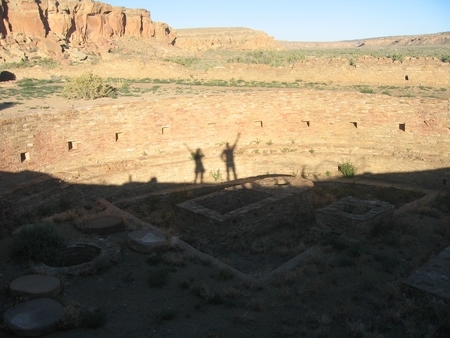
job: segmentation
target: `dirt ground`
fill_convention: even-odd
[[[148,255],[133,251],[125,245],[130,228],[104,237],[119,244],[122,249],[121,260],[116,264],[101,267],[96,273],[80,276],[60,276],[64,289],[57,298],[65,307],[66,313],[56,332],[48,337],[125,337],[129,338],[160,337],[448,337],[450,332],[450,307],[447,301],[405,287],[402,282],[419,267],[450,244],[450,213],[447,196],[433,203],[415,206],[403,211],[406,204],[423,197],[425,193],[354,184],[322,183],[314,187],[315,210],[348,195],[366,199],[377,198],[394,204],[396,212],[392,221],[376,227],[364,236],[351,240],[335,234],[321,236],[311,229],[315,224],[314,211],[307,217],[288,224],[274,224],[268,231],[241,238],[215,238],[213,228],[196,234],[178,225],[175,204],[196,195],[195,191],[187,190],[121,202],[117,207],[186,241],[197,249],[255,278],[259,278],[285,262],[311,248],[316,248],[301,264],[264,282],[248,282],[186,251],[175,248],[164,248]],[[56,94],[19,100],[17,94],[5,95],[6,90],[17,89],[16,83],[0,83],[0,116],[27,114],[30,110],[65,109],[103,103],[109,101],[120,102],[157,96],[196,95],[228,91],[259,90],[279,90],[267,88],[239,88],[160,84],[156,91],[147,91],[156,84],[131,84],[129,89],[140,93],[136,96],[120,96],[116,99],[106,98],[90,101],[82,100],[66,101]],[[176,64],[168,64],[157,59],[145,60],[145,50],[140,60],[131,60],[114,55],[103,63],[51,69],[35,68],[17,69],[17,79],[80,75],[80,71],[94,71],[105,77],[135,78],[137,74],[154,78],[189,78],[193,71]],[[0,229],[0,286],[4,287],[0,295],[0,316],[12,305],[25,300],[10,298],[7,286],[13,279],[31,272],[26,265],[16,263],[10,258],[9,247],[13,240],[12,231],[22,224],[40,222],[46,216],[38,211],[33,219],[17,219],[12,229]],[[70,217],[53,225],[67,238],[86,236],[77,227],[88,217],[95,217],[92,206],[68,211]],[[433,96],[448,100],[450,92],[428,87],[394,88],[372,87],[377,95],[388,89],[390,95]],[[318,84],[316,90],[348,90],[360,92],[360,86],[339,86],[338,81],[333,84]],[[14,337],[3,324],[0,328],[0,337]],[[86,317],[92,320],[89,325],[82,321]]]
[[[425,205],[417,205],[404,212],[406,204],[422,197],[424,193],[355,184],[329,182],[317,184],[313,189],[315,210],[347,195],[368,199],[379,198],[395,204],[396,211],[393,221],[373,228],[368,234],[350,241],[336,234],[320,235],[310,229],[316,221],[314,216],[287,224],[276,224],[268,231],[237,239],[223,238],[222,243],[216,242],[208,229],[196,235],[196,242],[189,236],[189,230],[178,227],[175,204],[195,196],[196,192],[189,189],[120,203],[118,207],[188,242],[198,249],[224,261],[232,267],[241,268],[242,256],[253,263],[248,274],[258,277],[283,262],[317,244],[317,248],[299,265],[264,282],[248,282],[237,277],[225,269],[218,269],[208,261],[176,248],[163,248],[149,255],[130,250],[126,244],[128,229],[103,237],[122,246],[122,258],[118,263],[100,269],[96,273],[80,276],[60,276],[64,287],[57,299],[66,307],[66,315],[60,325],[62,329],[48,336],[56,337],[319,337],[447,337],[450,329],[448,318],[450,307],[446,301],[405,287],[402,282],[416,269],[450,244],[450,211],[448,207],[448,195]],[[13,237],[5,231],[0,240],[1,255],[0,282],[6,289],[0,296],[0,312],[4,311],[11,305],[23,300],[9,297],[6,287],[11,280],[30,272],[27,267],[10,260],[7,249]],[[87,236],[78,230],[85,220],[101,211],[92,204],[83,208],[70,211],[54,225],[66,237]],[[81,313],[91,313],[94,328],[77,327]],[[14,336],[6,330],[1,330],[0,336]]]

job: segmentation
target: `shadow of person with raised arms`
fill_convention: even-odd
[[[191,154],[191,159],[195,161],[195,175],[194,184],[198,183],[197,182],[197,179],[200,178],[200,183],[203,183],[203,175],[205,171],[202,161],[202,158],[205,157],[200,148],[197,148],[195,152],[194,152],[186,145],[185,145]]]
[[[226,145],[226,149],[224,149],[221,155],[221,158],[224,162],[225,160],[227,176],[227,181],[231,180],[230,179],[230,170],[232,170],[234,176],[234,180],[236,180],[237,179],[234,160],[234,152],[238,141],[240,137],[240,133],[238,133],[237,137],[233,145],[231,147],[227,141]]]

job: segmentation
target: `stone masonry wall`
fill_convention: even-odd
[[[235,153],[236,176],[241,177],[272,173],[324,177],[326,172],[337,175],[337,164],[348,159],[357,167],[359,173],[410,172],[450,167],[450,121],[449,102],[445,100],[395,97],[345,92],[294,90],[219,95],[175,97],[146,100],[140,99],[121,104],[113,103],[64,111],[43,111],[0,121],[0,190],[9,189],[18,183],[9,175],[7,180],[3,179],[5,174],[32,171],[50,174],[69,183],[118,184],[138,182],[193,182],[195,162],[190,159],[190,152],[200,147],[204,154],[205,182],[214,182],[211,171],[218,171],[225,180],[225,165],[220,157],[226,142],[233,144],[240,133]]]
[[[405,57],[403,61],[394,61],[390,58],[384,57],[361,56],[354,60],[354,66],[350,65],[348,58],[325,58],[309,59],[298,62],[289,67],[272,67],[265,65],[249,65],[227,64],[223,66],[210,69],[205,76],[209,79],[241,79],[272,82],[275,78],[279,82],[300,80],[306,83],[322,83],[331,84],[335,83],[348,85],[355,84],[359,85],[396,86],[433,86],[450,87],[450,63],[444,62],[435,57]]]
[[[396,86],[431,86],[437,90],[450,87],[450,63],[432,57],[405,58],[402,62],[398,61],[393,62],[391,58],[375,58],[368,55],[354,60],[356,66],[350,66],[348,58],[325,58],[309,59],[284,67],[271,67],[267,65],[227,63],[204,71],[195,71],[174,63],[169,63],[150,59],[143,62],[139,62],[127,59],[114,59],[114,62],[106,61],[96,65],[84,64],[83,70],[103,77],[128,78],[144,77],[166,79],[188,79],[192,77],[196,79],[210,80],[214,79],[256,81],[271,82],[275,80],[279,82],[292,82],[300,80],[304,83],[316,83],[315,87],[320,87],[320,83],[343,85]],[[18,79],[31,78],[48,79],[52,76],[79,76],[79,67],[58,67],[53,69],[33,68],[16,69],[14,72]],[[408,75],[408,80],[404,79]]]

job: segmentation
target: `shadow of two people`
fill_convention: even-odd
[[[227,141],[226,148],[222,151],[221,156],[221,160],[225,161],[227,176],[227,181],[230,181],[230,170],[233,174],[234,180],[238,179],[237,178],[235,166],[234,156],[234,152],[236,148],[238,141],[240,137],[240,133],[239,132],[235,141],[231,146]],[[195,163],[195,167],[194,171],[195,175],[194,184],[196,184],[198,179],[202,184],[203,182],[204,175],[205,169],[203,163],[203,159],[205,156],[200,148],[197,148],[194,152],[186,145],[185,145],[191,154],[191,158]]]

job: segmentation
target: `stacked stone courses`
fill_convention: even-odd
[[[316,211],[316,219],[318,228],[324,231],[331,230],[340,234],[344,234],[352,236],[356,236],[367,235],[376,226],[383,223],[389,223],[393,216],[394,206],[387,202],[375,200],[362,200],[349,196]]]
[[[449,101],[429,98],[404,98],[344,92],[297,90],[282,90],[214,95],[174,97],[144,100],[140,99],[118,104],[110,103],[63,111],[40,111],[0,120],[0,170],[5,173],[32,171],[46,173],[70,183],[122,184],[128,182],[147,182],[154,178],[161,182],[188,182],[194,180],[194,163],[186,146],[192,149],[201,148],[204,155],[205,181],[214,182],[209,172],[219,169],[225,178],[225,166],[220,157],[226,142],[233,143],[240,132],[235,160],[238,177],[243,177],[271,173],[285,174],[302,173],[307,176],[336,170],[338,163],[349,159],[357,168],[359,173],[410,172],[450,167],[450,122]],[[1,188],[8,188],[18,182],[1,182]]]
[[[438,57],[404,57],[402,61],[393,61],[392,58],[384,57],[361,56],[354,60],[354,66],[349,65],[349,58],[318,58],[299,61],[290,67],[278,68],[262,65],[247,65],[243,66],[231,64],[221,68],[215,68],[208,70],[207,75],[208,79],[235,79],[244,78],[248,80],[263,81],[271,82],[275,79],[279,82],[301,80],[306,83],[319,83],[360,84],[382,86],[417,86],[450,87],[450,63],[442,62]]]

